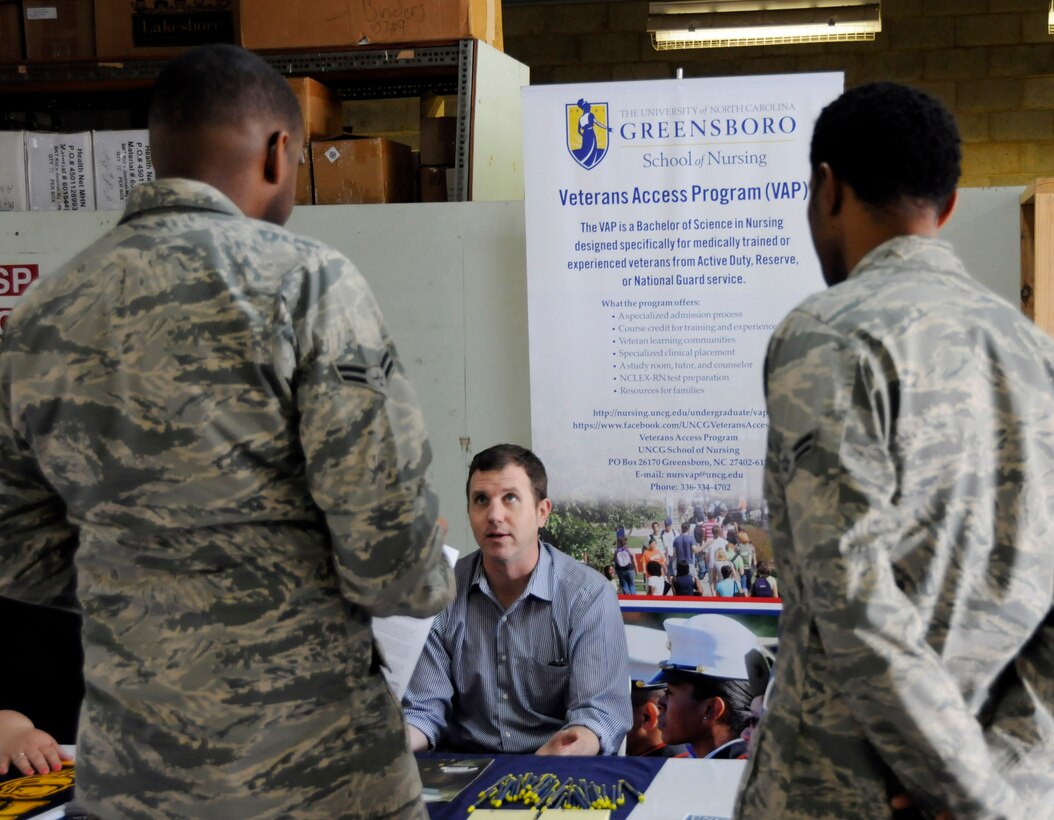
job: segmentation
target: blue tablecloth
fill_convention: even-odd
[[[493,757],[493,762],[472,785],[451,802],[427,804],[431,820],[466,820],[469,816],[467,809],[477,801],[478,792],[488,788],[509,774],[521,775],[529,771],[538,776],[550,772],[563,781],[569,777],[580,778],[602,785],[615,786],[620,778],[624,779],[639,791],[643,793],[667,760],[662,758],[605,756],[581,757],[559,757],[553,756],[472,754],[461,757]],[[611,813],[612,820],[624,820],[638,803],[627,791],[626,804]],[[435,753],[420,753],[418,757],[457,758],[459,754]],[[522,804],[516,803],[510,807],[523,808]]]

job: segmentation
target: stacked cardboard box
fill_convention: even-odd
[[[94,20],[92,0],[22,0],[26,60],[33,61],[64,61],[89,59],[95,56]]]
[[[236,43],[254,50],[283,51],[320,48],[353,48],[357,46],[450,42],[462,39],[480,39],[502,49],[501,0],[429,0],[423,3],[406,0],[293,0],[196,0],[191,4],[165,0],[94,0],[97,55],[103,59],[154,58],[170,56],[193,46],[211,42]],[[58,0],[91,4],[92,0]],[[52,3],[56,0],[25,0]]]
[[[192,3],[175,3],[167,0],[94,0],[96,25],[95,38],[97,55],[104,59],[150,58],[154,59],[174,56],[194,46],[212,43],[238,44],[241,39],[239,24],[240,3],[236,0],[196,0]]]
[[[312,142],[312,164],[316,205],[408,202],[413,200],[410,148],[403,144],[379,137],[346,136],[333,140],[317,140]]]
[[[29,210],[95,210],[95,194],[93,177],[91,133],[58,134],[27,132],[26,137],[26,150],[25,161]]]
[[[122,209],[131,189],[154,178],[149,146],[149,136],[146,130],[84,132],[65,134],[30,132],[0,132],[0,211],[9,211]]]
[[[479,39],[502,50],[501,2],[497,0],[377,0],[253,0],[243,3],[241,18],[242,45],[252,49],[271,50],[401,44],[418,44],[455,41],[461,39]]]
[[[298,173],[295,204],[300,205],[311,205],[314,201],[312,174],[312,160],[310,144],[312,140],[339,136],[343,130],[343,118],[342,103],[337,93],[311,78],[289,78],[288,81],[296,96],[301,109],[304,126],[304,141],[301,164],[298,169]]]
[[[28,201],[25,166],[25,132],[15,131],[11,132],[0,132],[0,211],[28,211]]]
[[[0,0],[0,62],[18,62],[24,59],[22,27],[22,10],[20,0]]]
[[[96,206],[98,210],[123,210],[130,191],[139,185],[154,180],[154,170],[151,159],[148,130],[96,131],[92,133],[93,162]]]

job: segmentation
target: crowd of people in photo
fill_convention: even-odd
[[[681,522],[679,533],[675,533],[672,518],[651,522],[647,540],[637,554],[629,545],[629,537],[624,526],[616,530],[612,563],[604,568],[605,575],[619,594],[628,595],[735,597],[779,598],[778,584],[769,561],[760,559],[741,511],[724,512],[714,504],[706,513],[695,509],[691,517]]]

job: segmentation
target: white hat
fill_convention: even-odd
[[[669,659],[662,665],[663,669],[674,669],[717,678],[749,681],[749,674],[746,659],[747,654],[758,646],[757,638],[750,629],[730,617],[717,614],[701,614],[688,619],[669,619],[663,624],[668,635],[671,652]],[[649,681],[656,684],[665,680],[664,670]]]
[[[641,688],[656,674],[662,664],[669,656],[669,651],[666,633],[659,629],[629,624],[625,624],[625,628],[629,659],[629,674],[631,685],[635,684]]]

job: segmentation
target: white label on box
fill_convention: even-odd
[[[28,207],[25,162],[25,140],[24,131],[4,132],[0,131],[0,211],[26,211]]]
[[[96,207],[100,210],[117,210],[123,208],[131,190],[141,184],[154,180],[154,171],[151,160],[148,129],[141,130],[95,131],[92,135]]]
[[[339,159],[341,155],[339,150],[334,146],[328,149],[324,152],[324,156],[332,163],[334,163]]]
[[[58,18],[57,7],[38,7],[26,9],[26,19],[31,20],[45,20]]]
[[[93,179],[92,144],[90,132],[71,134],[47,134],[29,132],[26,138],[26,160],[30,210],[95,210],[95,191]]]

